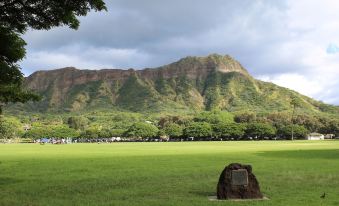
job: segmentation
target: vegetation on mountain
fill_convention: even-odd
[[[259,139],[280,137],[288,139],[292,128],[297,137],[302,137],[309,132],[319,132],[327,134],[339,134],[339,107],[324,104],[293,91],[273,84],[256,80],[235,60],[228,56],[214,54],[206,57],[187,57],[168,65],[153,69],[135,70],[78,70],[74,68],[69,68],[47,71],[39,71],[26,78],[25,87],[34,90],[42,96],[43,100],[37,103],[15,104],[9,105],[6,110],[8,115],[14,115],[24,124],[31,125],[33,132],[40,129],[36,122],[40,122],[45,127],[56,125],[73,129],[78,133],[80,138],[103,138],[116,136],[130,138],[151,138],[168,137],[172,139],[193,137],[203,140],[220,138],[225,139],[257,138]],[[305,130],[295,125],[303,126]]]
[[[76,130],[85,130],[89,123],[89,122],[88,118],[87,118],[83,116],[71,116],[73,117],[69,117],[67,122],[70,128],[72,128]]]
[[[152,69],[136,70],[117,70],[113,69],[99,70],[78,70],[74,68],[67,68],[49,71],[39,71],[26,78],[25,86],[43,96],[43,100],[37,103],[17,104],[8,107],[9,111],[45,112],[60,114],[70,112],[80,113],[105,110],[118,111],[130,111],[140,113],[159,113],[176,115],[189,114],[204,111],[227,111],[235,114],[238,122],[244,122],[246,117],[248,122],[256,118],[257,114],[285,113],[289,116],[284,121],[290,120],[294,110],[293,122],[299,114],[339,117],[339,107],[324,104],[285,88],[269,83],[256,80],[232,57],[213,54],[206,57],[187,57],[168,65]],[[293,102],[298,102],[298,106],[294,106]]]

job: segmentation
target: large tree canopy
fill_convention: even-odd
[[[10,29],[5,27],[0,26],[0,115],[2,112],[2,104],[5,104],[9,102],[24,102],[30,100],[38,100],[38,96],[22,89],[23,76],[17,63],[19,61],[25,56],[25,49],[24,47],[26,44],[23,39],[21,39],[17,33]]]
[[[10,28],[18,32],[22,33],[29,27],[36,29],[48,29],[59,26],[64,25],[68,25],[70,28],[77,29],[79,25],[79,21],[76,16],[85,16],[92,9],[96,11],[106,10],[105,3],[101,0],[8,0],[0,2],[0,21],[1,25],[5,27]]]
[[[24,77],[18,64],[18,61],[22,60],[25,56],[25,41],[19,36],[22,34],[29,28],[38,29],[49,29],[58,26],[66,25],[73,29],[77,29],[79,25],[79,21],[76,16],[84,16],[91,10],[99,11],[106,10],[105,3],[101,0],[8,0],[4,1],[0,1],[0,115],[2,112],[2,105],[11,102],[24,102],[32,100],[39,100],[38,96],[25,90],[22,85]]]

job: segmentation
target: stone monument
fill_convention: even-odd
[[[263,195],[260,191],[259,184],[255,176],[252,172],[252,168],[251,165],[244,165],[237,163],[233,163],[225,167],[220,176],[217,186],[217,199],[262,199]]]

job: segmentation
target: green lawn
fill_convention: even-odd
[[[339,205],[339,141],[254,141],[252,142],[189,142],[167,143],[130,143],[96,144],[52,145],[18,144],[0,145],[0,206],[29,205],[135,205],[139,206],[164,205],[261,205],[287,206],[296,205]],[[252,165],[254,172],[260,183],[262,191],[271,200],[263,201],[241,202],[211,202],[206,197],[215,194],[216,186],[219,175],[225,166],[233,162],[247,163]],[[327,195],[325,199],[319,198],[325,191]]]

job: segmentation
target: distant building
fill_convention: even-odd
[[[335,135],[333,134],[326,134],[325,137],[325,139],[334,139],[335,137]]]
[[[319,133],[311,133],[307,136],[307,140],[324,140],[324,135]]]

